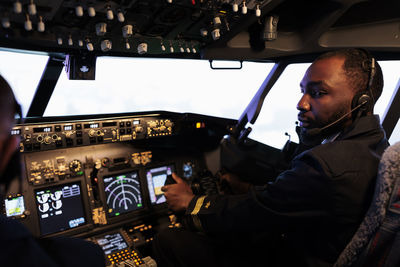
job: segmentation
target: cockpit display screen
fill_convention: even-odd
[[[162,191],[161,192],[161,187],[164,186],[166,180],[169,175],[172,175],[172,172],[174,172],[174,165],[169,165],[167,166],[163,166],[155,168],[149,169],[146,171],[146,175],[147,179],[149,192],[152,205],[153,204],[160,204],[165,202],[166,200],[164,195]]]
[[[20,196],[8,198],[5,199],[5,206],[6,216],[9,217],[15,216],[19,216],[23,214],[25,210],[24,198],[21,194]]]
[[[129,246],[128,245],[122,236],[118,231],[117,233],[109,234],[96,238],[96,242],[101,246],[106,256],[107,255],[108,255],[121,250],[125,249]]]
[[[103,177],[104,185],[104,189],[106,196],[107,209],[109,217],[113,217],[136,210],[142,207],[142,199],[138,174],[137,170],[132,172]]]
[[[45,189],[35,190],[36,201],[38,212],[41,231],[42,235],[44,235],[66,230],[77,227],[86,223],[80,185],[79,183],[73,183],[71,184],[54,186]]]

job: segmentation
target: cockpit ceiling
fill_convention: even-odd
[[[365,47],[375,51],[392,52],[400,52],[400,14],[400,2],[395,0],[378,1],[352,0],[152,0],[0,0],[1,25],[0,30],[0,46],[4,47],[67,54],[83,54],[129,56],[139,56],[185,58],[273,60],[281,57],[314,54],[333,48],[350,46]]]

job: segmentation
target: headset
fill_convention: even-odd
[[[363,49],[358,49],[361,51],[367,56],[367,60],[364,61],[362,66],[364,70],[367,69],[369,73],[368,80],[365,90],[358,93],[353,97],[351,108],[352,111],[359,109],[357,116],[368,113],[368,112],[372,111],[373,106],[375,101],[373,96],[372,89],[372,85],[373,81],[376,71],[376,62],[375,58],[370,55],[370,53]]]

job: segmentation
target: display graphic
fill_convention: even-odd
[[[42,235],[44,235],[62,231],[82,225],[86,223],[85,218],[80,186],[79,183],[58,186],[37,190],[35,192],[41,231]]]
[[[118,216],[118,215],[136,210],[142,207],[142,199],[140,189],[140,185],[138,177],[137,171],[128,173],[111,176],[108,176],[103,178],[107,204],[108,208],[108,213],[110,217]]]
[[[126,242],[123,238],[121,234],[117,232],[118,233],[108,234],[98,238],[96,238],[96,242],[101,246],[106,256],[107,255],[122,250],[128,247],[127,243]]]
[[[169,175],[172,175],[172,172],[174,172],[174,165],[171,165],[167,166],[163,166],[147,170],[146,174],[151,202],[153,204],[160,204],[165,202],[166,200],[164,195],[162,191],[161,192],[161,187],[164,186],[166,180]]]
[[[22,195],[20,196],[14,197],[5,199],[5,206],[6,216],[9,217],[15,216],[19,216],[23,214],[25,210],[24,199]]]

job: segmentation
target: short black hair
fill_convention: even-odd
[[[343,66],[344,71],[351,85],[354,89],[356,94],[357,93],[371,90],[372,96],[374,103],[378,100],[382,93],[384,83],[382,70],[380,66],[375,59],[375,73],[372,78],[372,83],[371,88],[368,88],[368,83],[370,78],[371,68],[371,63],[373,56],[367,50],[359,48],[345,48],[347,49],[342,49],[328,52],[323,54],[316,59],[316,61],[327,58],[336,57],[344,57],[345,59]]]

